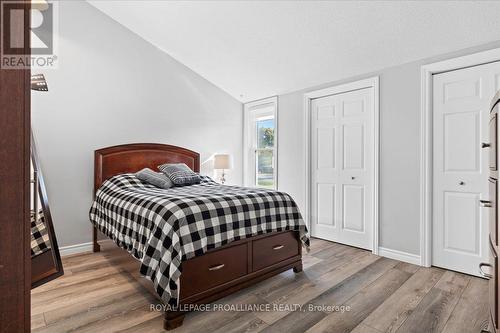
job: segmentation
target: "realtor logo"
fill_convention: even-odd
[[[58,26],[57,15],[58,3],[44,0],[35,0],[31,2],[31,10],[27,10],[29,2],[15,1],[1,1],[1,69],[10,69],[41,68],[45,69],[56,68],[57,62],[57,30]],[[30,23],[29,37],[23,33],[23,27],[26,21]]]

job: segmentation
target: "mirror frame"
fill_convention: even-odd
[[[49,237],[51,248],[51,250],[31,258],[32,270],[31,289],[38,287],[64,274],[63,266],[55,233],[53,225],[48,201],[48,197],[42,172],[40,167],[40,163],[38,158],[33,131],[31,131],[31,162],[33,165],[34,176],[38,181],[38,192],[42,210],[44,215],[44,221]],[[53,269],[47,271],[44,267],[48,267],[50,265],[54,265]]]

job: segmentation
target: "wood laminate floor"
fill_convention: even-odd
[[[296,275],[290,270],[221,300],[216,303],[230,305],[240,305],[240,310],[247,304],[269,305],[280,311],[259,312],[237,311],[195,312],[187,315],[183,326],[173,331],[174,333],[189,332],[343,332],[369,333],[392,332],[416,332],[420,333],[441,332],[451,333],[464,332],[479,333],[482,328],[487,328],[488,308],[487,280],[437,268],[424,268],[373,255],[369,252],[340,244],[313,239],[310,253],[304,255],[304,271]],[[32,332],[162,332],[162,313],[150,310],[150,303],[157,303],[127,271],[118,268],[109,261],[115,254],[108,251],[63,258],[66,275],[32,291]],[[344,311],[329,311],[324,305],[345,305]],[[299,304],[303,307],[294,311],[290,305]]]

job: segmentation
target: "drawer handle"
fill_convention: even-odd
[[[276,245],[278,246],[274,246],[273,249],[274,250],[279,250],[285,247],[283,246],[285,245]]]
[[[492,207],[492,202],[487,200],[479,200],[480,202],[480,206],[483,207],[489,208]]]
[[[209,267],[209,271],[215,271],[221,269],[226,265],[224,264],[220,264],[218,265],[214,265],[216,266]]]
[[[479,272],[482,277],[489,279],[490,279],[494,276],[491,274],[486,273],[483,271],[483,267],[487,267],[492,268],[492,265],[488,263],[480,263],[479,266]]]

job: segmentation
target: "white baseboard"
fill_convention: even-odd
[[[94,251],[93,250],[93,242],[86,242],[88,243],[74,244],[76,245],[64,246],[59,248],[61,257],[66,256],[85,253]],[[108,243],[112,243],[112,240],[108,239],[101,239],[103,240],[98,240],[98,243],[102,245]]]
[[[93,243],[91,242],[86,242],[88,243],[74,244],[76,245],[64,246],[59,248],[61,257],[62,256],[66,256],[70,255],[83,253],[87,252],[91,252],[93,249]]]
[[[419,255],[412,254],[405,252],[386,248],[382,247],[378,247],[378,255],[384,257],[401,261],[416,265],[421,265],[421,259]]]

